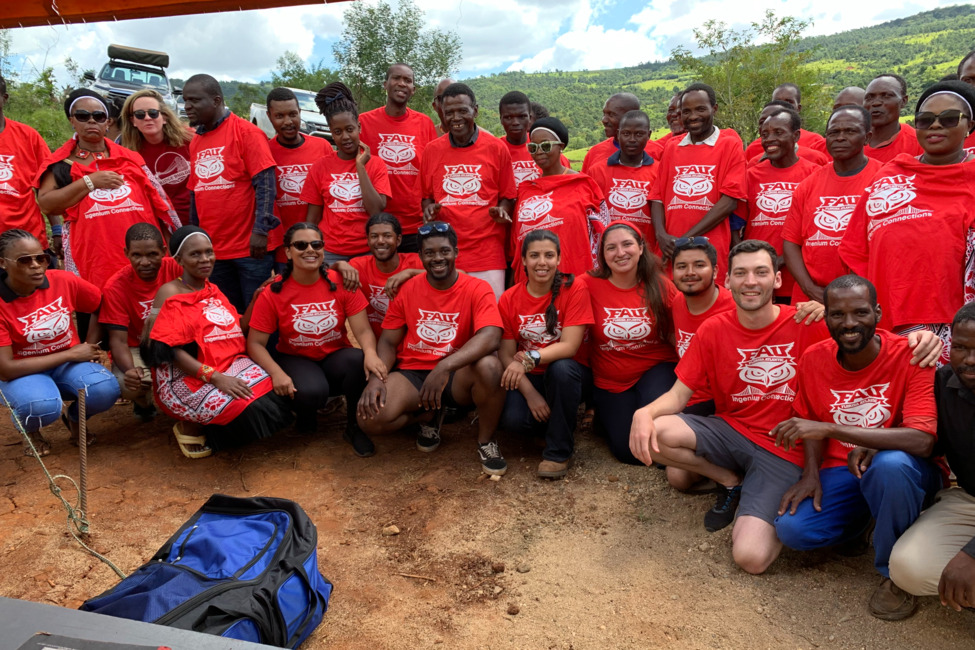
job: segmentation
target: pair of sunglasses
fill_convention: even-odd
[[[544,141],[540,143],[531,142],[527,143],[527,149],[530,154],[533,154],[539,151],[543,153],[550,153],[553,147],[562,145],[561,141]]]
[[[92,112],[81,110],[73,112],[72,117],[78,121],[84,123],[88,122],[92,120],[97,123],[102,123],[106,122],[108,118],[108,114],[103,111],[98,111]]]
[[[676,249],[688,246],[705,246],[709,244],[709,238],[704,236],[697,236],[695,237],[683,237],[675,239],[674,244]]]
[[[324,242],[320,240],[307,241],[302,240],[293,242],[289,245],[299,251],[303,251],[307,250],[309,246],[315,251],[321,251],[324,247]]]
[[[917,113],[915,115],[915,127],[918,129],[928,129],[933,125],[935,121],[939,122],[942,127],[948,129],[957,127],[962,117],[970,120],[971,116],[966,115],[960,109],[949,109],[938,114],[928,111]]]
[[[157,109],[151,109],[147,110],[135,110],[132,116],[139,120],[144,120],[148,116],[149,119],[155,119],[159,117],[161,113],[161,111]]]
[[[19,266],[26,267],[30,267],[33,263],[43,267],[48,267],[50,264],[50,257],[46,254],[37,254],[35,255],[25,255],[14,258],[3,258],[9,261],[15,261]]]
[[[449,224],[442,222],[434,222],[423,225],[418,228],[418,235],[425,236],[435,231],[439,233],[445,233],[450,231],[450,227]]]

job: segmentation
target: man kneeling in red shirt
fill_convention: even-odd
[[[377,351],[384,364],[393,369],[385,383],[374,375],[362,394],[357,411],[359,426],[369,435],[398,430],[421,422],[416,444],[420,451],[431,452],[440,446],[439,413],[444,405],[476,406],[478,413],[478,451],[483,472],[503,476],[507,468],[494,437],[506,396],[500,385],[503,367],[494,353],[499,347],[502,334],[502,320],[490,285],[485,281],[456,271],[457,235],[450,225],[435,220],[418,228],[418,241],[425,274],[415,276],[403,284],[387,311]]]

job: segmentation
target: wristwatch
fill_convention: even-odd
[[[539,366],[541,363],[541,356],[539,350],[530,350],[526,351],[526,358],[531,359],[533,368]]]

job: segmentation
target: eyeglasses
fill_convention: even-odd
[[[36,264],[40,266],[46,267],[50,265],[50,257],[46,254],[41,254],[20,256],[16,258],[8,258],[4,257],[3,259],[10,261],[15,261],[20,266],[29,267],[33,264]]]
[[[709,238],[704,236],[697,236],[695,237],[683,237],[675,239],[674,244],[675,248],[681,248],[689,246],[705,246],[709,244]]]
[[[418,228],[418,235],[422,236],[426,236],[435,231],[439,233],[446,233],[450,231],[450,225],[444,222],[434,222],[423,225]]]
[[[308,241],[300,240],[289,243],[289,245],[299,251],[305,251],[310,246],[315,251],[321,251],[324,247],[324,242],[321,240]]]
[[[915,127],[918,129],[927,129],[934,125],[935,121],[939,122],[942,127],[948,129],[957,127],[961,118],[971,119],[971,117],[965,114],[961,110],[955,109],[949,109],[938,114],[928,111],[917,113],[915,116]]]
[[[102,111],[89,112],[89,111],[80,110],[73,113],[72,117],[76,120],[84,123],[93,120],[97,123],[103,123],[107,121],[108,115],[106,112]]]
[[[530,154],[533,154],[539,151],[543,153],[550,153],[554,145],[555,146],[561,146],[563,142],[557,141],[544,141],[540,143],[531,142],[527,143],[527,149]]]
[[[157,119],[160,115],[162,111],[155,109],[150,109],[148,110],[135,110],[132,116],[139,120],[143,120],[146,119],[147,114],[150,119]]]

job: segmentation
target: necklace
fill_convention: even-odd
[[[178,279],[183,285],[192,291],[198,291],[201,290],[191,285],[184,279],[183,275],[181,275]]]
[[[958,159],[950,163],[944,163],[947,164],[957,164],[965,161],[968,157],[969,153],[963,148],[959,153]],[[927,164],[931,164],[927,159],[927,155],[923,153],[919,160]]]
[[[85,160],[91,155],[96,160],[104,160],[107,156],[107,149],[103,149],[99,151],[93,151],[82,148],[80,145],[77,145],[75,154],[78,159]]]

